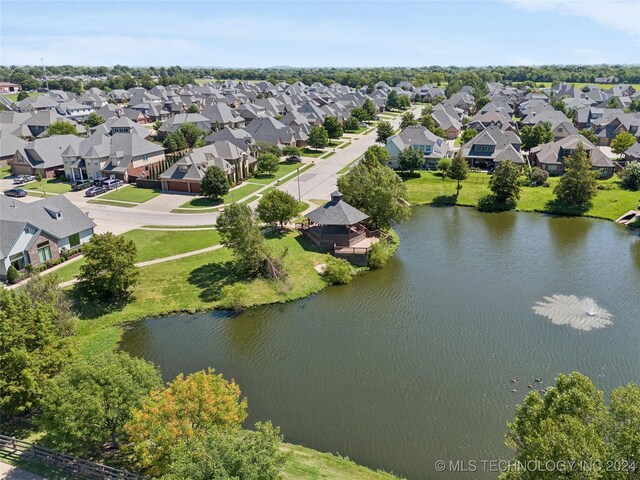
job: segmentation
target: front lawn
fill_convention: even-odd
[[[135,185],[128,185],[112,191],[100,196],[101,199],[121,201],[137,203],[143,203],[156,197],[161,194],[160,190],[154,189],[139,188]]]
[[[227,248],[140,268],[140,282],[134,292],[132,300],[124,305],[109,305],[110,309],[104,305],[97,305],[93,302],[79,303],[81,320],[79,324],[78,339],[81,355],[91,355],[115,348],[120,337],[122,325],[138,319],[174,313],[213,309],[218,305],[221,286],[243,280],[235,275],[231,267],[232,254]],[[319,251],[297,232],[292,232],[281,238],[273,238],[267,241],[277,251],[288,250],[285,262],[289,275],[286,281],[278,283],[263,279],[248,280],[250,294],[246,300],[249,306],[293,300],[307,296],[318,291],[327,285],[314,269],[315,265],[326,261],[327,255]],[[76,289],[71,292],[76,296]]]
[[[476,206],[479,198],[489,193],[488,184],[491,175],[484,173],[471,173],[468,179],[460,183],[462,187],[459,198],[455,198],[456,182],[449,179],[442,180],[440,176],[430,172],[419,172],[419,177],[407,179],[406,183],[408,190],[408,201],[414,205],[436,203]],[[598,194],[593,201],[593,206],[583,215],[611,220],[615,220],[628,211],[636,207],[640,201],[640,192],[632,192],[621,188],[618,179],[614,178],[598,182],[604,190],[598,190]],[[523,211],[534,211],[578,216],[581,212],[553,204],[554,195],[553,190],[560,177],[549,178],[550,187],[521,187],[521,198],[518,202],[516,210]]]
[[[0,179],[2,179],[7,176],[11,174],[11,167],[7,165],[5,166],[1,166],[0,169]]]
[[[222,200],[203,197],[194,197],[179,207],[181,209],[189,209],[208,208],[241,200],[251,194],[264,187],[264,184],[252,183],[247,182],[236,188],[230,190],[228,194],[223,197]]]
[[[273,182],[290,173],[294,171],[298,168],[303,168],[305,164],[298,162],[283,162],[279,164],[279,168],[275,175],[271,176],[257,173],[250,179],[251,182],[260,183],[266,185]]]
[[[71,185],[68,183],[56,178],[51,179],[44,179],[40,182],[34,181],[24,185],[21,185],[17,188],[21,188],[25,190],[29,193],[30,190],[35,191],[60,194],[65,193],[71,191]]]
[[[11,101],[13,102],[17,102],[17,100],[19,93],[10,93],[12,94],[8,94],[2,95]],[[27,92],[30,97],[37,96],[41,94],[41,92]]]

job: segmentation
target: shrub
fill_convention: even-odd
[[[350,282],[354,274],[355,274],[354,269],[348,261],[344,259],[334,257],[330,257],[327,262],[325,272],[324,271],[325,277],[330,284],[346,284]]]
[[[375,269],[383,267],[388,261],[394,253],[394,248],[388,240],[385,239],[373,244],[368,254],[368,265],[371,269]]]
[[[250,292],[249,288],[243,283],[236,283],[223,286],[220,292],[221,297],[219,303],[219,308],[230,310],[241,310],[247,307],[247,302]]]
[[[533,187],[544,185],[547,180],[549,176],[548,172],[538,167],[534,167],[531,171],[529,176],[530,178],[532,188]]]
[[[11,285],[18,283],[21,279],[21,275],[19,271],[12,265],[11,264],[7,270],[7,282]]]
[[[510,198],[503,201],[499,200],[495,195],[491,194],[487,194],[478,200],[477,209],[482,212],[498,212],[510,210],[514,208],[516,203],[514,198]]]
[[[621,184],[623,188],[635,191],[640,190],[640,162],[632,161],[627,164],[620,174],[621,180]]]

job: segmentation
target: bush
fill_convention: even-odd
[[[7,271],[7,282],[11,285],[18,283],[21,279],[21,275],[19,271],[12,265],[10,265]]]
[[[386,264],[393,254],[395,250],[389,241],[385,239],[373,244],[368,254],[368,264],[369,268],[373,269],[377,269],[382,267]]]
[[[355,273],[354,269],[348,261],[344,259],[334,257],[330,257],[327,262],[325,271],[324,273],[325,277],[330,284],[346,284],[350,282]]]
[[[621,184],[623,188],[635,191],[640,190],[640,162],[632,161],[627,164],[620,174],[621,180]]]
[[[538,167],[534,167],[531,171],[529,177],[531,182],[531,186],[534,187],[544,185],[547,180],[549,176],[548,172]]]
[[[233,284],[223,286],[220,292],[221,298],[220,296],[219,307],[223,309],[239,311],[247,307],[247,302],[250,292],[249,288],[243,283],[238,282]]]
[[[494,194],[489,194],[482,197],[478,200],[477,209],[482,212],[499,212],[511,210],[515,207],[516,203],[514,198],[510,198],[504,201],[500,201]]]

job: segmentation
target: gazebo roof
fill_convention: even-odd
[[[367,219],[367,215],[343,201],[341,193],[337,191],[331,194],[331,200],[324,205],[314,210],[305,216],[316,225],[341,225],[345,226],[352,225]]]

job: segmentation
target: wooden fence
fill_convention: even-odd
[[[67,454],[60,453],[45,447],[39,446],[31,442],[21,440],[3,435],[0,435],[0,450],[13,456],[20,458],[36,460],[50,467],[64,470],[83,479],[96,480],[147,480],[147,478],[137,474],[104,465],[75,457]]]

